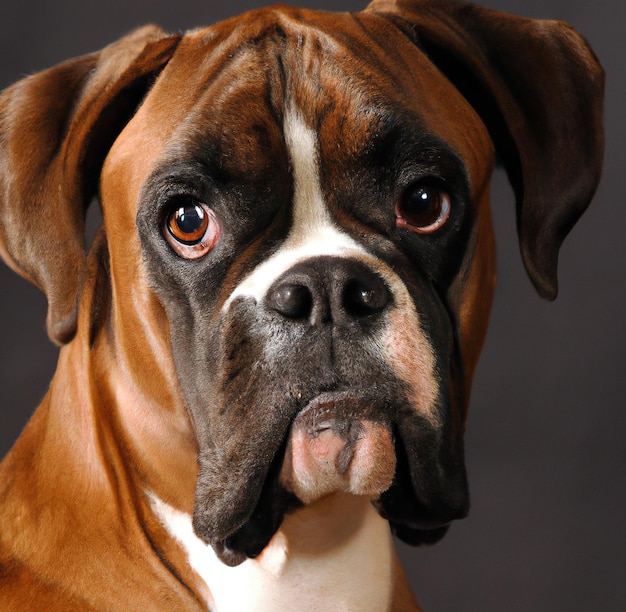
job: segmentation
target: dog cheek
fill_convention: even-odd
[[[441,420],[436,408],[439,395],[439,382],[436,373],[435,358],[433,348],[422,331],[417,314],[413,311],[405,309],[397,309],[389,313],[389,321],[377,342],[382,359],[389,365],[401,381],[405,383],[410,390],[412,404],[416,411],[433,426],[437,427],[441,425]]]
[[[227,537],[240,528],[251,516],[257,504],[273,460],[284,438],[289,422],[295,411],[295,394],[289,385],[274,383],[273,371],[262,359],[264,342],[255,331],[256,321],[252,305],[242,302],[234,305],[205,338],[211,337],[212,341],[198,350],[200,364],[211,363],[211,375],[203,368],[204,376],[199,379],[197,373],[191,384],[193,391],[190,409],[193,414],[200,452],[198,460],[200,469],[197,485],[194,524],[197,534],[205,541],[212,544]]]

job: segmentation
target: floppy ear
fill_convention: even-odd
[[[367,9],[393,22],[422,49],[474,107],[488,128],[516,195],[518,230],[523,261],[533,283],[543,297],[554,299],[558,292],[557,275],[558,252],[563,240],[589,204],[600,177],[603,153],[602,117],[604,73],[595,56],[583,38],[565,23],[519,18],[454,0],[374,0]]]
[[[48,301],[47,327],[50,338],[57,343],[68,342],[75,333],[78,301],[85,258],[85,215],[88,204],[97,190],[100,171],[105,156],[116,137],[135,111],[156,76],[174,52],[179,36],[166,36],[155,26],[147,26],[110,45],[100,52],[75,59],[24,79],[0,94],[0,253],[9,266],[39,287],[46,294]]]

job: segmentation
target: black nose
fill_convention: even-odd
[[[376,316],[383,312],[391,300],[389,290],[381,277],[359,261],[327,257],[308,260],[295,266],[279,278],[269,289],[266,300],[267,306],[286,318],[301,321],[308,321],[313,325],[330,322],[340,324]]]

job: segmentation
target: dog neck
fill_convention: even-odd
[[[232,612],[246,610],[269,612],[280,610],[352,610],[377,612],[387,610],[419,610],[411,595],[397,560],[388,524],[380,517],[367,498],[338,494],[320,500],[285,517],[282,525],[261,555],[233,568],[223,565],[208,546],[204,545],[192,532],[190,518],[154,498],[152,506],[168,530],[187,550],[190,564],[206,586],[203,590],[210,609],[216,612]]]

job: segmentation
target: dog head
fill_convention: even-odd
[[[504,164],[517,198],[521,252],[529,275],[541,295],[555,298],[558,248],[590,200],[600,175],[602,72],[586,43],[565,24],[520,19],[455,1],[377,0],[358,14],[329,14],[277,7],[258,11],[179,37],[147,27],[99,52],[28,78],[6,91],[0,100],[0,248],[9,265],[38,285],[49,299],[48,331],[55,342],[71,342],[76,330],[85,267],[84,222],[86,207],[99,186],[105,224],[90,253],[104,298],[88,314],[91,341],[104,328],[120,328],[148,317],[173,355],[177,391],[161,401],[175,402],[188,410],[199,455],[193,524],[197,533],[230,565],[260,553],[279,526],[286,512],[337,491],[369,496],[400,538],[412,544],[436,541],[469,507],[462,441],[472,376],[484,338],[495,279],[494,250],[487,192],[495,151]],[[162,361],[157,347],[137,342],[135,348],[152,368]],[[135,293],[154,298],[149,308]]]

